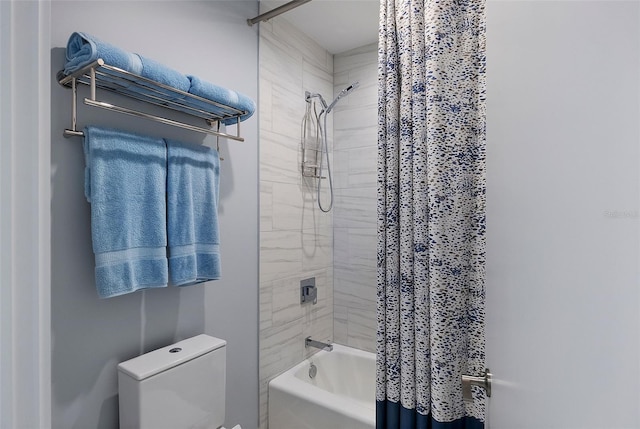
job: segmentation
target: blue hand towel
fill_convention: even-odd
[[[145,288],[166,287],[168,282],[168,268],[166,254],[167,237],[166,232],[166,147],[163,140],[137,135],[115,130],[95,127],[88,127],[84,129],[86,158],[89,164],[84,176],[90,181],[84,188],[91,203],[91,220],[93,247],[96,265],[95,269],[96,285],[100,298],[107,298]]]
[[[143,65],[139,56],[125,51],[88,34],[80,32],[74,32],[68,40],[66,51],[66,61],[64,74],[68,75],[95,61],[101,57],[107,64],[138,75],[143,71]]]
[[[218,226],[219,162],[218,152],[205,146],[190,145],[166,139],[168,157],[167,178],[167,205],[168,221],[167,226],[169,249],[169,270],[171,283],[178,286],[184,286],[220,278],[219,232]]]
[[[198,78],[197,76],[187,75],[191,84],[188,92],[194,95],[239,109],[248,112],[241,116],[239,120],[243,121],[252,116],[256,109],[256,104],[254,100],[247,96],[225,88],[216,85]],[[221,110],[209,104],[195,100],[189,100],[188,103],[194,107],[219,114]],[[235,124],[237,119],[228,119],[221,122],[227,125]]]

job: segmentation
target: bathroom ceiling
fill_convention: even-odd
[[[335,54],[347,51],[354,48],[376,42],[378,35],[379,0],[313,0],[281,15],[290,22],[303,31],[331,53]],[[288,2],[287,1],[261,0],[261,12],[265,12]]]

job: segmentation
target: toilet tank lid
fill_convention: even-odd
[[[119,364],[117,369],[121,372],[137,380],[143,380],[157,374],[182,364],[217,349],[220,349],[226,346],[227,341],[204,334],[199,335],[147,353]]]

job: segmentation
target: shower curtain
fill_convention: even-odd
[[[484,336],[485,230],[485,33],[484,0],[381,0],[379,44],[378,241],[377,429],[462,428],[484,428],[485,391],[473,386],[473,402],[463,401],[461,374],[482,376],[485,368]]]

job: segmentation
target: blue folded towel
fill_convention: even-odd
[[[108,43],[103,42],[94,36],[80,32],[74,32],[70,37],[67,44],[64,74],[68,75],[101,58],[109,65],[122,69],[135,75],[141,76],[176,89],[247,112],[239,117],[242,122],[252,116],[256,109],[255,101],[244,95],[205,81],[195,76],[185,75],[149,58],[125,51]],[[161,99],[174,101],[180,100],[184,97],[147,84],[141,80],[137,80],[143,87],[131,85],[128,81],[113,77],[105,76],[107,80],[129,89],[133,93],[139,93],[154,96]],[[213,105],[199,100],[187,99],[186,104],[191,107],[220,115],[228,112]],[[237,122],[235,118],[221,121],[226,125],[231,125]],[[188,109],[179,109],[191,113]],[[111,73],[105,70],[106,75]]]
[[[142,70],[140,75],[154,81],[185,92],[189,91],[190,82],[187,76],[168,67],[156,61],[143,56],[139,56],[142,63]]]
[[[168,270],[166,254],[166,166],[167,158],[166,147],[163,140],[151,138],[110,129],[87,127],[85,131],[85,154],[88,166],[84,176],[89,180],[84,189],[91,204],[91,220],[93,247],[96,265],[95,269],[96,285],[100,298],[107,298],[145,288],[166,287],[168,282]]]
[[[219,157],[216,151],[205,146],[194,146],[166,139],[168,157],[167,176],[167,204],[168,222],[167,226],[169,250],[169,268],[171,283],[178,286],[184,286],[220,278],[220,264],[218,218],[219,170]]]
[[[182,91],[187,92],[191,83],[185,75],[149,58],[125,51],[108,43],[101,41],[94,36],[79,32],[74,32],[70,37],[67,44],[64,74],[68,75],[93,62],[100,58],[104,60],[105,64],[119,68],[136,75],[141,76]],[[113,77],[106,76],[105,78],[122,86],[131,88],[133,92],[173,99],[179,99],[183,96],[177,97],[163,90],[155,91],[157,87],[153,89],[134,87],[127,81]],[[112,74],[109,70],[104,70],[105,75]],[[145,82],[139,80],[140,84],[148,87]]]
[[[68,40],[66,51],[66,62],[63,74],[68,75],[95,61],[101,57],[107,64],[135,74],[141,74],[143,68],[143,64],[138,55],[131,53],[125,51],[88,34],[80,32],[74,32]]]
[[[241,116],[239,120],[243,121],[252,116],[256,109],[255,101],[249,97],[231,90],[216,85],[198,78],[197,76],[187,75],[191,84],[188,92],[194,95],[239,109],[248,112]],[[219,114],[222,110],[212,105],[207,103],[189,99],[187,103],[195,107],[214,113]],[[227,125],[235,124],[237,119],[228,119],[221,122]]]

